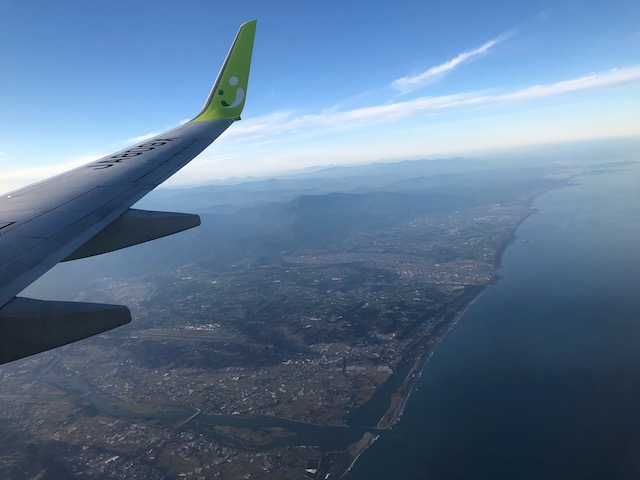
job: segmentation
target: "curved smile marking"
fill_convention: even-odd
[[[236,89],[235,95],[235,99],[231,105],[226,100],[222,100],[221,103],[225,108],[234,108],[238,106],[243,102],[245,95],[245,90],[240,87]],[[229,80],[229,84],[232,86],[236,86],[239,80],[236,76],[232,76]],[[222,95],[222,90],[221,93]]]

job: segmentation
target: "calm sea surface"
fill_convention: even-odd
[[[425,368],[400,422],[362,455],[346,480],[381,478],[416,479],[640,479],[640,167],[633,166],[622,171],[579,177],[576,185],[549,192],[534,202],[540,211],[525,221],[518,230],[518,241],[505,250],[502,279],[484,292],[440,345]]]

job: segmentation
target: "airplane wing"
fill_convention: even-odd
[[[245,102],[256,24],[255,20],[241,26],[202,110],[193,120],[177,128],[80,167],[0,197],[0,364],[44,351],[88,337],[130,322],[130,312],[126,306],[88,303],[37,300],[16,296],[25,288],[58,263],[108,252],[175,233],[199,225],[201,219],[197,215],[144,211],[129,208],[135,203],[199,154],[239,118]]]

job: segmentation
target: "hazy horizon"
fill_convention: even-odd
[[[442,3],[369,3],[366,8],[341,2],[303,5],[290,1],[273,6],[256,1],[225,5],[224,9],[203,1],[191,2],[188,9],[172,2],[38,4],[38,9],[27,3],[8,0],[0,3],[0,39],[7,47],[0,56],[5,67],[0,83],[0,191],[9,191],[100,157],[181,124],[200,110],[240,22],[258,19],[255,50],[243,120],[229,129],[216,143],[169,181],[168,185],[186,185],[235,176],[266,175],[325,164],[337,165],[448,155],[499,148],[640,134],[636,105],[640,104],[639,6],[632,2],[588,2],[560,1],[551,6],[539,0],[523,3],[457,1]]]

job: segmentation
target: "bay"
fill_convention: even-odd
[[[502,278],[480,296],[445,339],[426,365],[399,423],[364,453],[346,478],[352,480],[369,478],[436,479],[496,478],[515,479],[538,479],[639,478],[640,472],[640,220],[640,169],[636,164],[616,170],[578,177],[575,185],[546,193],[534,203],[540,212],[528,218],[517,231],[518,241],[508,247],[504,254]]]

